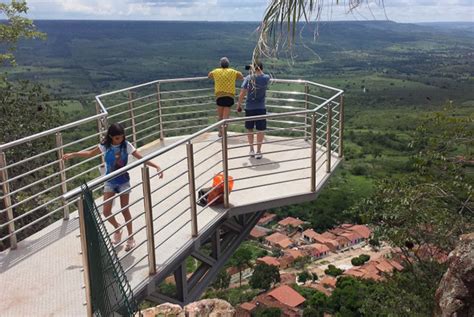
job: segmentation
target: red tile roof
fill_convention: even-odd
[[[304,231],[303,232],[302,234],[307,237],[311,239],[315,239],[319,237],[321,237],[321,235],[313,230],[314,229],[308,229]]]
[[[326,245],[318,243],[316,243],[306,246],[307,249],[311,249],[317,251],[319,253],[327,252],[330,251],[329,247],[326,246]]]
[[[265,224],[269,222],[275,218],[276,216],[275,214],[267,213],[266,213],[262,216],[263,217],[259,219],[258,224]]]
[[[260,228],[255,227],[251,230],[250,235],[250,236],[257,239],[262,237],[266,236],[267,232],[264,230]]]
[[[325,232],[320,235],[323,237],[329,239],[335,239],[336,237],[337,236],[329,232]]]
[[[256,307],[256,305],[250,302],[246,302],[239,305],[242,309],[243,309],[249,312],[252,312]]]
[[[266,237],[265,240],[273,244],[275,244],[279,246],[284,249],[289,247],[289,246],[293,244],[293,241],[287,237],[287,236],[277,232],[271,235]]]
[[[300,250],[296,250],[290,249],[285,251],[285,254],[289,255],[295,259],[300,258],[298,257],[303,257],[304,255],[304,253]]]
[[[371,235],[371,231],[367,226],[363,225],[353,225],[353,226],[348,229],[350,230],[356,232],[365,239],[368,239],[370,236]]]
[[[298,219],[292,217],[288,217],[284,219],[277,223],[283,226],[288,226],[297,227],[303,224],[304,224],[304,222]]]
[[[274,289],[268,293],[268,295],[274,298],[278,301],[288,306],[292,307],[296,307],[300,305],[304,302],[305,302],[305,298],[302,296],[292,288],[286,285],[283,285],[279,287]]]
[[[280,266],[280,262],[274,257],[269,256],[266,256],[256,259],[257,263],[264,263],[268,265],[272,265],[278,267]]]

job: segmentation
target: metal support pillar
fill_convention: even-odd
[[[3,200],[4,207],[7,211],[7,221],[9,222],[8,227],[8,232],[10,236],[9,241],[10,239],[10,249],[17,249],[17,239],[15,231],[13,211],[11,207],[12,203],[11,204],[10,189],[8,179],[8,174],[6,161],[6,157],[4,152],[0,152],[0,181],[2,182]]]
[[[187,283],[186,268],[186,262],[184,262],[178,267],[174,273],[175,280],[176,284],[176,291],[180,301],[184,303],[187,302],[188,287]]]
[[[62,135],[60,132],[56,132],[56,146],[58,150],[57,151],[59,166],[60,175],[61,187],[61,191],[63,195],[67,193],[67,186],[66,181],[67,179],[65,169],[65,164],[63,159],[62,158],[64,154],[63,142]],[[63,219],[68,221],[69,217],[69,207],[67,203],[68,202],[63,199],[62,198],[63,212]]]
[[[197,212],[196,199],[196,194],[194,168],[193,144],[189,142],[186,144],[187,150],[188,173],[189,189],[190,205],[191,213],[191,217],[192,237],[196,237],[198,234]]]
[[[147,243],[148,259],[149,271],[149,275],[153,275],[156,274],[156,264],[155,249],[154,228],[153,224],[152,203],[151,193],[150,178],[149,169],[147,166],[143,166],[142,169],[143,193],[144,201],[144,205],[146,225]]]

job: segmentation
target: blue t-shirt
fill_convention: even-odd
[[[266,92],[268,85],[270,81],[270,76],[265,74],[250,77],[250,75],[246,76],[242,85],[242,88],[247,89],[246,110],[265,109],[265,100]]]
[[[103,153],[106,166],[106,175],[128,164],[128,155],[132,153],[136,150],[134,146],[128,141],[124,141],[121,145],[111,145],[107,147],[101,144],[99,146],[100,151]],[[112,184],[119,185],[128,182],[130,178],[128,173],[124,173],[108,181]]]

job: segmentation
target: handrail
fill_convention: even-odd
[[[248,118],[240,118],[224,119],[194,133],[185,138],[149,154],[138,160],[128,164],[125,166],[113,172],[95,179],[87,183],[89,188],[93,188],[99,185],[144,163],[179,146],[184,144],[199,136],[224,124],[248,120]],[[311,113],[315,112],[334,100],[344,92],[340,89],[330,88],[338,91],[337,93],[314,109],[289,112],[256,116],[251,117],[254,120],[281,117]],[[67,200],[78,196],[81,192],[81,188],[77,188],[70,191],[63,195],[63,198]],[[306,81],[298,80],[283,80],[277,79],[278,82],[304,83]],[[156,83],[159,81],[154,81],[152,83]],[[120,92],[125,90],[115,91]],[[208,77],[202,77],[203,79]]]
[[[101,106],[104,112],[93,116],[89,117],[70,123],[48,130],[16,140],[6,143],[0,145],[0,152],[17,145],[35,140],[44,136],[51,135],[58,132],[74,127],[78,126],[85,123],[107,116],[108,113],[102,105]]]

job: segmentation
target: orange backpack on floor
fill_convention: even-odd
[[[214,176],[213,181],[212,187],[208,188],[204,188],[199,191],[198,196],[199,197],[198,201],[198,205],[203,206],[208,204],[213,205],[220,204],[224,202],[224,176],[222,172]],[[232,191],[234,183],[233,176],[228,176],[229,193]],[[206,194],[208,195],[203,198]]]

